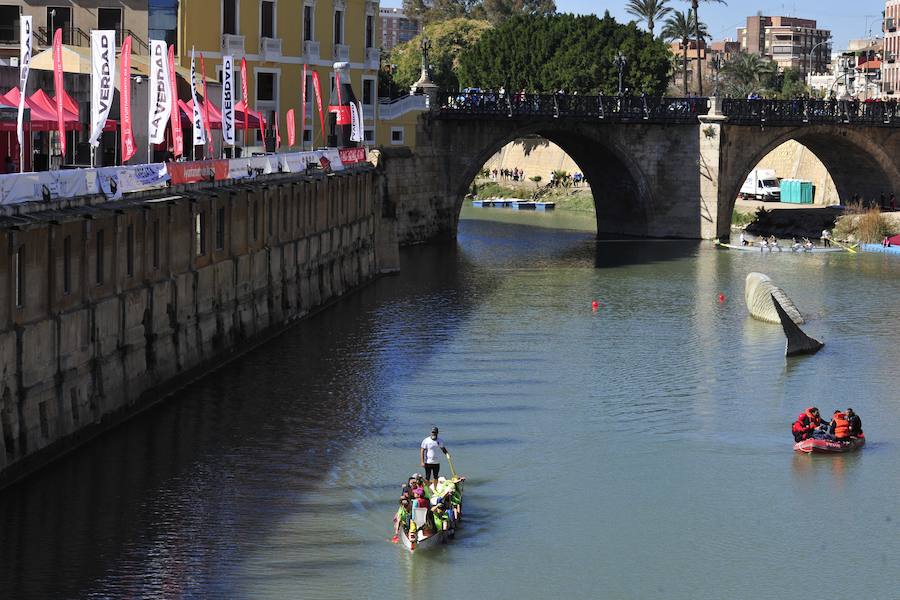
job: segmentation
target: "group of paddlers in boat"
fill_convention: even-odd
[[[783,249],[779,241],[774,235],[760,237],[756,242],[759,247],[761,252],[767,251],[782,251]],[[794,236],[789,248],[792,252],[811,252],[816,248],[815,244],[808,238],[804,237],[799,240]],[[745,236],[743,230],[740,235],[740,240],[741,246],[748,246],[752,244]],[[824,247],[830,247],[831,235],[823,231]]]
[[[859,448],[865,443],[865,437],[862,429],[860,417],[849,407],[845,411],[835,410],[830,421],[823,420],[817,407],[809,407],[799,414],[792,426],[792,433],[795,441],[794,450],[805,452],[842,452]]]
[[[403,540],[403,545],[411,551],[420,548],[429,547],[453,537],[462,514],[462,487],[465,477],[456,476],[450,456],[442,439],[438,435],[439,431],[436,426],[431,429],[431,435],[423,440],[420,446],[420,463],[426,474],[414,473],[403,485],[397,511],[394,517],[394,528],[393,543]],[[440,476],[439,451],[445,456],[453,473],[452,480]]]

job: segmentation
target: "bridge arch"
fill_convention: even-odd
[[[841,203],[845,204],[857,193],[864,200],[878,199],[881,194],[898,193],[900,185],[900,170],[896,153],[900,144],[900,134],[886,128],[854,128],[837,125],[806,125],[793,127],[774,127],[761,130],[755,127],[735,127],[726,151],[734,150],[734,168],[726,170],[721,182],[727,204],[727,214],[730,215],[741,187],[747,176],[767,155],[785,142],[796,141],[804,146],[821,161],[833,180]]]
[[[631,151],[626,140],[616,135],[618,129],[580,122],[539,120],[534,122],[522,121],[481,121],[473,129],[473,123],[467,123],[466,146],[459,157],[459,168],[450,175],[451,194],[456,200],[456,219],[472,183],[490,158],[508,144],[522,138],[538,136],[554,143],[567,153],[578,166],[591,188],[594,202],[598,233],[610,233],[642,236],[650,234],[648,225],[652,217],[655,198],[653,189],[638,157]]]

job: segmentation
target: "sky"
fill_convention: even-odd
[[[846,48],[848,40],[881,35],[881,14],[885,6],[884,0],[779,0],[772,1],[758,0],[729,0],[727,5],[703,2],[700,7],[700,19],[707,24],[714,41],[726,38],[736,39],[736,28],[745,24],[746,17],[761,11],[767,15],[794,16],[818,20],[818,27],[832,30],[834,52]],[[634,19],[624,10],[625,0],[604,1],[576,0],[556,0],[557,7],[560,12],[572,12],[582,14],[594,12],[600,14],[606,10],[622,22]],[[670,5],[680,11],[690,6],[689,0],[670,0]],[[402,0],[381,0],[382,7],[399,7]]]

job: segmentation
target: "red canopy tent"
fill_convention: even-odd
[[[209,104],[209,111],[210,127],[213,129],[222,129],[222,114],[220,108],[210,101]],[[242,101],[235,105],[235,126],[238,130],[243,129],[244,125],[245,111],[245,103]],[[258,113],[250,112],[249,129],[265,129],[266,125],[266,121]],[[186,102],[179,99],[178,103],[182,113],[186,116],[189,121],[193,119],[193,99]],[[205,107],[201,101],[201,112]]]

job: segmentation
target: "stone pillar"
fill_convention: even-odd
[[[700,208],[701,238],[706,239],[716,239],[729,233],[731,218],[727,213],[730,203],[721,195],[727,192],[720,187],[720,175],[722,164],[721,156],[723,125],[727,119],[718,112],[717,98],[711,98],[710,114],[699,117],[701,124],[699,130],[699,147],[700,151],[698,163],[700,182]]]

